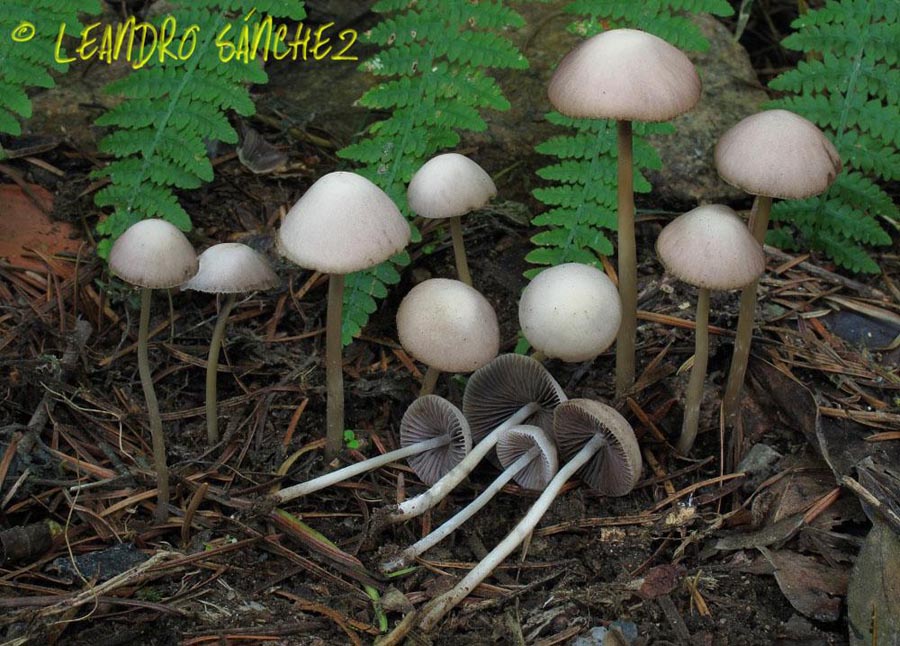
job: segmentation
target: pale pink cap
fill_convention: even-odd
[[[182,285],[183,289],[193,290],[210,293],[239,293],[271,289],[277,285],[278,279],[265,256],[244,244],[238,243],[220,243],[209,247],[199,255],[199,270],[194,277]]]
[[[170,222],[160,219],[146,219],[137,222],[126,230],[114,243],[109,253],[109,267],[113,274],[133,285],[154,289],[164,289],[179,286],[198,272],[198,259],[192,246],[183,233]]]
[[[371,181],[356,173],[339,171],[327,174],[314,183],[287,213],[278,234],[278,247],[283,256],[302,267],[335,274],[348,274],[377,265],[404,249],[410,238],[409,226],[390,197]]]
[[[437,219],[460,216],[485,205],[498,192],[490,176],[474,161],[458,153],[446,153],[434,157],[425,163],[414,175],[408,187],[407,198],[411,210],[420,216],[431,219]]]
[[[830,186],[842,168],[839,153],[831,142],[814,123],[790,111],[778,109],[760,112],[745,118],[722,135],[715,148],[715,162],[719,175],[727,182],[751,194],[786,199],[801,199],[822,193]]]
[[[563,114],[579,118],[599,118],[651,122],[667,121],[688,111],[698,102],[701,92],[701,82],[693,65],[684,53],[661,38],[639,30],[629,29],[616,29],[603,32],[583,42],[563,59],[550,81],[548,96],[554,107]]]

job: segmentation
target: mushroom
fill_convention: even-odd
[[[432,219],[449,219],[458,279],[470,286],[472,281],[468,266],[461,226],[461,216],[485,205],[498,192],[491,177],[474,161],[458,153],[445,153],[434,157],[425,163],[413,176],[408,187],[407,200],[411,210],[421,217]]]
[[[756,196],[748,225],[755,238],[761,245],[765,240],[773,198],[800,199],[820,194],[828,188],[841,170],[841,160],[835,147],[814,123],[792,112],[780,109],[760,112],[744,119],[723,134],[716,145],[715,160],[719,175],[727,182]],[[749,355],[757,295],[758,281],[754,281],[742,290],[739,317],[732,360],[722,404],[725,422],[731,425],[737,412]]]
[[[395,556],[381,564],[381,570],[386,573],[393,572],[411,563],[419,556],[448,536],[487,504],[509,481],[514,479],[519,485],[528,490],[541,490],[547,485],[556,473],[558,466],[556,446],[548,434],[539,427],[531,425],[520,425],[508,429],[500,433],[496,448],[501,463],[504,469],[481,494],[452,517],[427,535]]]
[[[206,377],[206,412],[208,444],[213,445],[219,441],[217,410],[217,380],[218,358],[228,318],[233,307],[238,293],[271,289],[277,285],[278,278],[263,255],[246,245],[239,243],[221,243],[209,247],[198,256],[199,271],[188,281],[182,285],[182,289],[219,294],[228,294],[220,309],[209,347]]]
[[[492,550],[453,588],[428,603],[421,611],[419,626],[426,633],[475,588],[530,535],[568,480],[580,470],[581,479],[599,494],[609,496],[623,496],[630,492],[637,483],[641,472],[641,455],[639,446],[629,423],[614,409],[597,401],[585,399],[573,399],[561,404],[555,409],[553,426],[560,457],[568,460],[544,488],[541,494],[526,514],[507,536]]]
[[[146,219],[138,222],[127,229],[114,243],[109,253],[109,265],[111,272],[126,282],[141,288],[141,308],[137,351],[140,378],[147,405],[152,445],[154,465],[158,481],[157,504],[154,515],[157,522],[164,522],[168,517],[169,483],[165,443],[158,403],[149,366],[148,351],[148,334],[152,289],[168,289],[182,284],[198,271],[198,261],[194,249],[183,233],[169,222],[159,219]]]
[[[621,302],[615,286],[605,274],[595,267],[579,263],[566,263],[543,270],[525,288],[519,301],[519,321],[523,334],[538,354],[534,357],[540,361],[540,356],[562,359],[567,362],[577,362],[591,360],[609,347],[615,339],[621,320]]]
[[[430,485],[449,471],[472,449],[472,439],[468,423],[460,410],[450,402],[434,394],[416,399],[408,408],[401,421],[400,430],[400,440],[401,448],[348,466],[306,482],[287,487],[274,494],[276,501],[282,503],[304,496],[355,476],[405,458],[409,458],[410,465],[422,481]]]
[[[632,29],[616,29],[603,32],[583,42],[564,58],[551,79],[548,91],[550,101],[559,112],[570,117],[617,119],[618,215],[618,281],[623,313],[616,347],[616,392],[620,396],[633,385],[635,369],[636,304],[637,297],[632,154],[632,121],[657,122],[670,120],[690,110],[700,98],[701,82],[692,64],[681,51],[655,35]]]
[[[694,362],[686,395],[684,419],[677,449],[683,454],[689,453],[697,434],[700,404],[708,359],[709,290],[730,290],[744,287],[757,279],[765,269],[765,257],[760,243],[756,241],[738,215],[726,205],[704,205],[696,208],[676,218],[663,229],[656,242],[657,253],[665,268],[680,280],[699,288],[696,321]]]
[[[425,395],[431,393],[441,372],[472,372],[495,358],[499,350],[499,327],[494,309],[483,295],[472,287],[458,280],[437,278],[427,280],[412,288],[402,301],[397,311],[396,322],[400,343],[407,352],[428,366],[420,394]]]
[[[401,503],[388,514],[388,521],[399,522],[418,516],[434,506],[454,489],[495,447],[500,435],[508,429],[524,423],[538,426],[549,432],[552,425],[553,408],[567,399],[562,389],[540,362],[522,355],[504,354],[474,372],[468,380],[463,401],[463,411],[470,425],[475,446],[465,458],[426,491]]]
[[[327,425],[325,455],[330,461],[339,451],[343,442],[344,417],[342,363],[342,314],[344,275],[377,265],[404,249],[410,238],[409,226],[390,197],[371,181],[355,173],[338,171],[326,175],[316,181],[287,213],[278,234],[278,245],[281,253],[297,265],[329,274],[326,339]]]

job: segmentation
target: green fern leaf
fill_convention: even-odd
[[[783,40],[785,46],[806,53],[808,60],[799,62],[796,68],[773,79],[769,86],[788,94],[768,104],[797,112],[819,125],[834,142],[844,163],[845,170],[825,194],[810,199],[780,203],[773,208],[773,216],[803,244],[823,252],[840,265],[852,271],[879,272],[864,246],[890,245],[891,239],[879,222],[881,217],[896,220],[899,212],[889,196],[878,186],[878,182],[900,180],[900,109],[896,106],[900,90],[898,4],[887,0],[828,0],[823,7],[801,16],[792,25],[797,31]]]
[[[105,258],[112,243],[128,226],[143,218],[162,217],[184,230],[192,228],[190,217],[178,202],[173,189],[193,189],[213,179],[213,170],[206,148],[206,139],[235,144],[239,138],[226,117],[229,111],[248,116],[255,110],[247,88],[250,83],[265,83],[266,73],[253,61],[244,63],[237,59],[225,63],[216,40],[226,34],[238,35],[245,22],[241,17],[267,13],[274,18],[303,19],[303,3],[299,0],[204,0],[190,3],[180,0],[169,13],[181,24],[197,25],[197,44],[192,55],[184,60],[167,60],[165,65],[151,63],[108,85],[105,91],[124,97],[124,101],[98,118],[97,125],[113,129],[99,141],[98,149],[116,157],[106,167],[94,172],[96,178],[108,178],[111,183],[95,195],[97,206],[112,207],[112,213],[97,226],[102,239],[97,250]]]
[[[361,105],[390,112],[390,116],[369,126],[365,137],[340,150],[337,155],[362,165],[357,171],[381,186],[407,216],[406,186],[417,169],[438,151],[456,146],[460,139],[459,131],[483,131],[487,126],[481,113],[485,109],[504,110],[510,107],[496,83],[487,73],[488,69],[508,68],[521,69],[527,66],[525,59],[503,34],[504,29],[523,25],[521,17],[503,2],[496,0],[450,3],[434,0],[401,1],[384,0],[374,5],[373,10],[386,16],[365,35],[367,41],[383,46],[380,51],[360,66],[361,70],[387,79],[366,92],[359,101]],[[347,276],[345,283],[344,312],[342,336],[345,344],[359,333],[377,307],[377,303],[400,278],[399,269],[409,263],[408,255],[403,254],[370,270]],[[413,230],[413,242],[420,239],[420,232]]]
[[[20,118],[27,119],[32,115],[31,102],[25,90],[35,87],[51,88],[55,84],[49,70],[64,72],[68,66],[62,62],[68,58],[64,48],[55,53],[56,39],[61,24],[65,24],[69,33],[80,30],[79,14],[96,14],[100,12],[100,0],[71,0],[65,3],[54,0],[4,0],[0,20],[0,109],[0,132],[16,136],[21,134]],[[0,160],[5,156],[0,146]]]

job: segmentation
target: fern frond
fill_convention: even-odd
[[[32,113],[31,102],[26,90],[35,87],[49,88],[55,86],[50,71],[65,72],[67,65],[57,60],[55,56],[56,39],[61,24],[65,24],[68,34],[82,29],[78,17],[80,13],[95,14],[100,12],[100,0],[71,0],[65,3],[54,0],[5,0],[0,15],[0,99],[0,133],[15,135],[21,134],[20,119],[28,119]],[[68,59],[65,50],[61,50],[58,57],[60,61]],[[33,30],[31,37],[26,40],[29,30]],[[0,160],[4,156],[0,146]]]
[[[362,70],[385,79],[363,95],[359,101],[362,106],[391,112],[389,117],[370,126],[364,138],[340,150],[338,156],[362,164],[358,171],[384,189],[406,215],[410,215],[406,202],[406,186],[415,172],[429,158],[442,149],[453,148],[459,143],[461,131],[483,131],[488,126],[481,114],[484,109],[505,110],[510,106],[498,85],[486,72],[490,69],[521,69],[527,66],[526,60],[503,34],[504,29],[521,27],[523,19],[501,0],[482,0],[478,2],[445,2],[437,0],[383,0],[374,5],[373,10],[386,16],[364,36],[367,40],[382,46],[380,51],[360,66]],[[348,276],[345,281],[343,340],[345,344],[358,334],[391,285],[399,281],[399,270],[410,261],[405,253],[373,269]],[[418,231],[413,230],[413,242],[421,239]]]
[[[807,58],[794,69],[773,79],[769,87],[789,94],[770,103],[768,107],[782,107],[798,113],[819,125],[834,142],[846,168],[825,194],[807,200],[786,202],[776,205],[772,213],[782,225],[778,238],[793,230],[800,243],[823,252],[840,265],[852,271],[879,272],[878,267],[865,250],[865,246],[887,245],[892,241],[878,221],[879,216],[896,220],[899,211],[877,182],[900,180],[900,109],[896,106],[900,92],[900,69],[897,62],[900,49],[899,3],[882,0],[828,0],[824,7],[801,16],[792,25],[797,31],[783,40],[785,46],[805,53]]]
[[[147,217],[163,217],[185,231],[191,228],[191,219],[172,192],[176,189],[193,189],[214,178],[206,147],[207,139],[236,144],[238,138],[227,117],[229,110],[247,116],[255,111],[248,89],[249,84],[266,82],[268,76],[256,62],[223,61],[216,40],[230,24],[230,34],[237,34],[250,11],[267,12],[275,18],[303,19],[303,3],[299,0],[205,0],[190,3],[183,0],[170,13],[179,24],[198,25],[197,45],[192,55],[184,60],[167,60],[165,65],[151,64],[107,85],[106,92],[124,97],[124,101],[98,118],[97,125],[113,128],[99,143],[99,149],[117,158],[93,175],[99,178],[108,178],[110,183],[95,194],[95,204],[114,209],[96,228],[102,237],[97,252],[105,258],[112,243],[130,224]]]
[[[546,116],[550,122],[571,129],[568,134],[555,136],[536,146],[536,152],[557,158],[557,162],[538,170],[539,177],[554,184],[535,189],[532,195],[552,209],[533,218],[533,225],[547,228],[531,238],[535,248],[525,258],[533,264],[545,266],[568,262],[577,262],[600,265],[599,256],[612,254],[613,248],[607,233],[617,229],[616,210],[617,206],[616,129],[614,122],[571,118],[552,112]],[[655,34],[682,48],[704,50],[709,45],[697,26],[686,17],[689,13],[706,12],[727,16],[733,11],[725,0],[661,0],[637,4],[626,0],[576,0],[565,7],[565,11],[580,17],[569,29],[588,37],[605,29],[624,27],[636,28]],[[646,139],[646,135],[670,133],[674,130],[671,125],[634,123],[633,147],[634,192],[650,192],[651,186],[644,174],[645,170],[661,168],[661,161],[656,150]],[[530,277],[539,272],[540,267],[525,272]]]

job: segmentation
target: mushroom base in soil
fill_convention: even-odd
[[[182,285],[182,289],[215,294],[225,294],[226,298],[220,309],[209,346],[206,376],[206,405],[207,439],[210,446],[219,441],[217,406],[217,375],[219,354],[230,313],[235,304],[237,294],[273,288],[278,283],[278,279],[265,257],[251,248],[241,243],[220,243],[210,247],[198,256],[199,271],[188,281]]]
[[[438,622],[488,576],[530,535],[568,480],[580,470],[583,481],[601,495],[620,496],[630,493],[641,475],[641,453],[631,426],[617,411],[600,402],[584,399],[573,399],[559,405],[554,412],[554,431],[561,457],[568,460],[559,470],[523,518],[505,538],[490,552],[452,589],[431,601],[417,614],[419,627],[425,632],[432,630]],[[405,622],[398,630],[408,630],[410,624]]]
[[[198,261],[194,250],[182,232],[169,222],[158,219],[146,219],[138,222],[125,231],[112,246],[109,257],[109,266],[112,273],[129,283],[141,287],[141,308],[137,352],[140,379],[147,406],[154,463],[157,479],[157,505],[153,516],[158,523],[168,519],[169,481],[165,442],[160,413],[149,364],[148,351],[149,321],[152,289],[167,289],[180,285],[198,272]]]
[[[311,480],[282,489],[273,495],[274,500],[280,504],[323,489],[361,474],[400,460],[407,458],[420,479],[427,484],[432,484],[449,471],[468,454],[472,446],[471,432],[462,412],[447,400],[433,394],[417,399],[409,406],[401,421],[400,430],[401,448],[348,466]]]
[[[657,253],[666,269],[680,280],[699,288],[695,332],[695,347],[694,362],[684,404],[684,415],[681,434],[676,449],[684,455],[692,449],[698,430],[700,409],[708,359],[708,322],[710,290],[731,290],[743,287],[755,281],[765,269],[765,258],[761,246],[734,211],[723,205],[704,205],[681,215],[666,226],[660,234],[656,244]]]
[[[481,509],[508,483],[514,479],[522,487],[529,490],[542,490],[555,475],[558,466],[556,448],[552,440],[542,428],[529,425],[519,425],[502,432],[497,443],[497,452],[504,470],[481,494],[451,518],[399,554],[382,563],[380,567],[383,572],[388,573],[396,571],[412,563],[416,558],[447,537]]]
[[[344,406],[342,364],[342,314],[344,275],[372,267],[400,252],[408,243],[410,236],[409,225],[389,196],[371,181],[355,173],[338,171],[330,173],[317,180],[287,213],[278,233],[278,247],[281,254],[299,266],[329,274],[328,307],[326,318],[326,354],[327,422],[325,456],[330,462],[342,449],[344,428]]]

